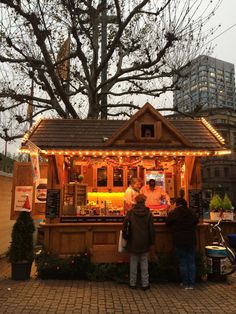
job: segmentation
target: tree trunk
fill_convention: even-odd
[[[96,92],[90,92],[89,95],[89,103],[88,118],[94,119],[98,119],[100,111],[99,108],[99,101],[98,96]]]

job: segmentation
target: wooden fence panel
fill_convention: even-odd
[[[12,174],[4,173],[5,172],[0,172],[0,219],[1,223],[0,232],[0,256],[1,256],[5,255],[9,247],[11,239],[11,233],[12,227],[14,222],[10,220],[11,199],[12,195],[12,183],[13,179]]]

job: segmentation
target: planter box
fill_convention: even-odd
[[[222,220],[233,221],[234,219],[234,213],[232,212],[223,212],[222,219]],[[210,212],[210,220],[218,221],[220,218],[220,212]]]
[[[210,212],[210,220],[218,221],[220,218],[220,212]]]
[[[233,221],[234,219],[234,213],[232,212],[224,212],[223,215],[222,219],[224,220]]]
[[[20,263],[12,263],[12,269],[11,267],[12,273],[12,279],[15,280],[26,280],[30,279],[30,276],[32,263],[27,262],[24,262]]]

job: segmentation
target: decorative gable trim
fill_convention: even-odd
[[[121,128],[116,131],[105,144],[106,147],[110,146],[116,143],[120,143],[125,141],[122,141],[122,134],[133,126],[134,136],[138,142],[144,140],[150,142],[156,142],[160,139],[162,135],[162,131],[164,126],[172,133],[174,134],[179,141],[188,147],[194,147],[194,145],[179,131],[166,119],[150,104],[146,103],[143,107],[132,116],[131,119],[126,122]],[[154,136],[147,138],[141,135],[141,128],[142,122],[138,121],[139,117],[143,116],[147,111],[158,120],[154,122]],[[152,124],[151,122],[146,124]]]

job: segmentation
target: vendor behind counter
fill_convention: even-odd
[[[154,179],[150,179],[147,186],[143,186],[139,192],[145,195],[147,199],[146,200],[145,205],[151,209],[154,208],[156,208],[156,206],[163,205],[167,205],[169,208],[170,204],[170,198],[168,194],[159,186],[156,186],[156,182]]]

